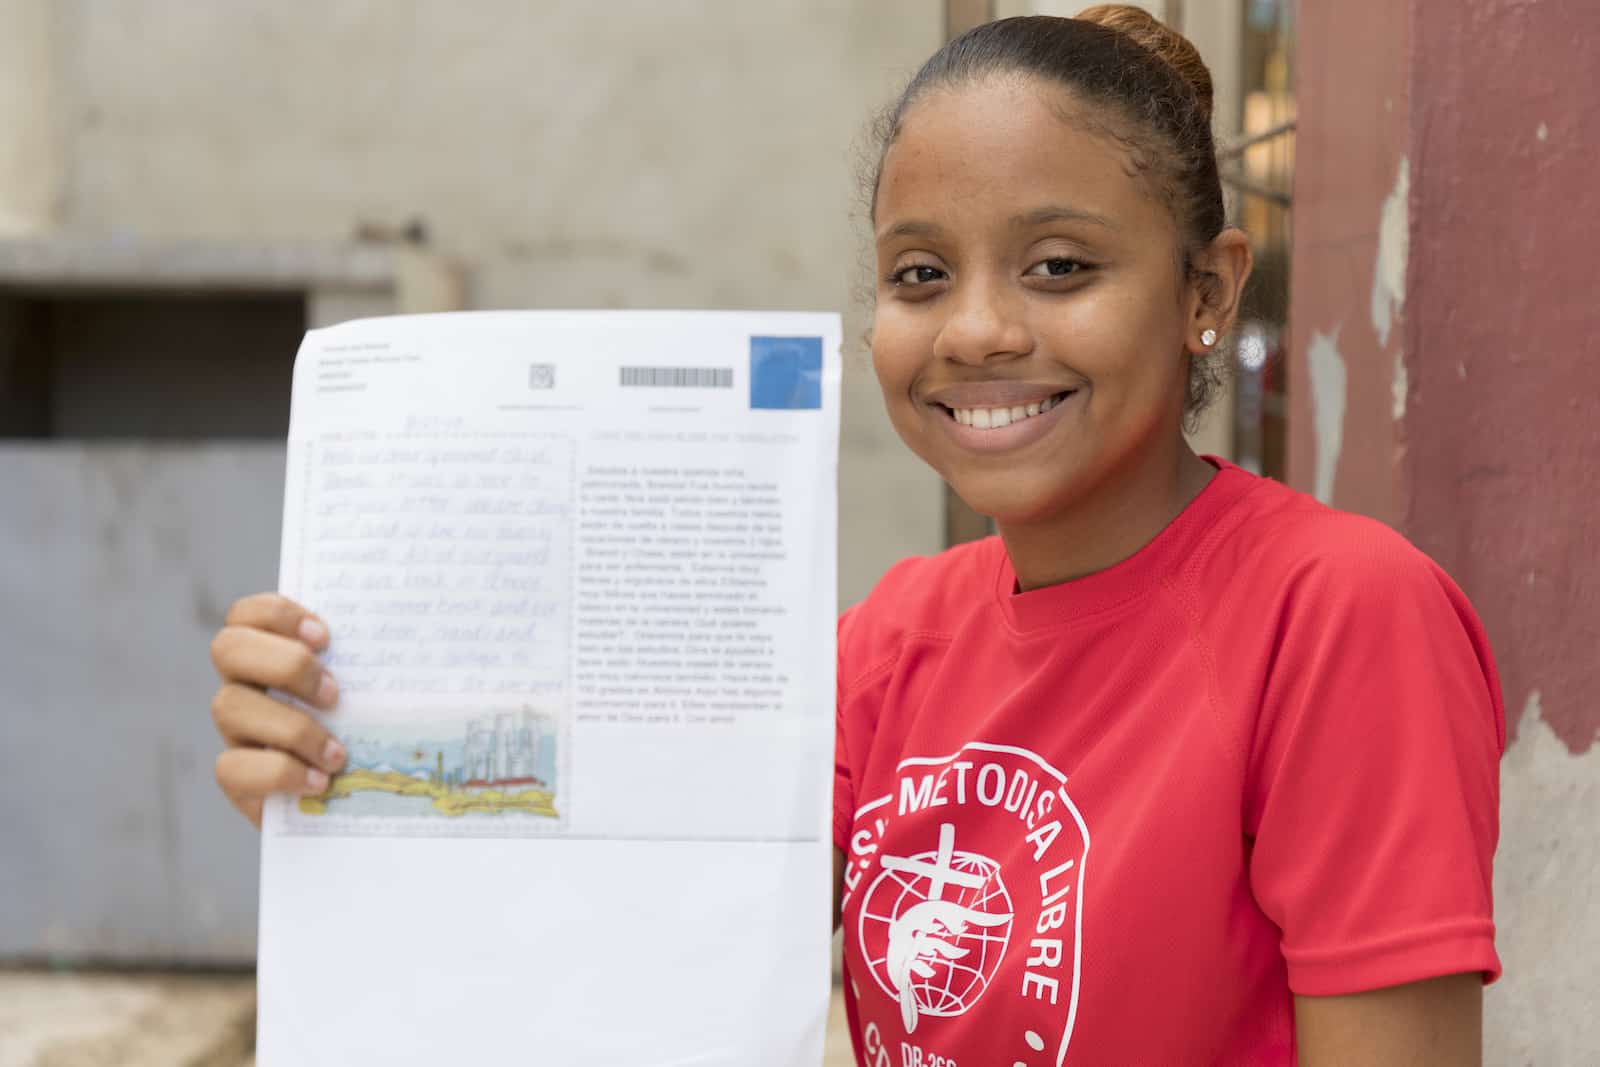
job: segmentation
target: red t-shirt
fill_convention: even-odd
[[[1393,530],[1212,458],[1220,472],[1164,532],[1127,561],[1079,580],[1020,594],[1002,543],[993,538],[897,564],[840,622],[834,842],[847,856],[843,914],[847,1008],[858,1060],[873,1067],[1000,1067],[1072,1064],[1293,1064],[1292,994],[1343,994],[1470,970],[1498,977],[1490,890],[1505,722],[1494,665],[1479,621],[1452,579]]]

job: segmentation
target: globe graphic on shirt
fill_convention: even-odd
[[[902,857],[884,856],[880,873],[869,887],[862,904],[858,932],[862,953],[877,984],[899,1004],[907,1034],[913,1031],[920,1015],[943,1017],[957,1016],[971,1008],[991,982],[1008,946],[1013,916],[1012,902],[995,861],[972,852],[954,850],[954,825],[942,825],[939,849]]]

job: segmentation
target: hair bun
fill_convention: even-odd
[[[1185,36],[1169,27],[1143,9],[1127,4],[1098,4],[1084,10],[1075,17],[1123,33],[1173,67],[1194,92],[1208,122],[1213,114],[1213,82],[1208,68],[1195,47]]]

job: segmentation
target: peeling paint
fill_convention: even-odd
[[[1408,393],[1408,375],[1403,352],[1395,354],[1393,381],[1391,386],[1392,396],[1392,416],[1395,422],[1403,421],[1405,415]]]
[[[1402,157],[1394,187],[1382,205],[1378,233],[1379,237],[1371,300],[1372,322],[1381,346],[1387,346],[1393,322],[1403,309],[1405,298],[1405,279],[1409,255],[1409,159]]]
[[[1346,404],[1347,370],[1338,346],[1339,326],[1329,334],[1313,331],[1307,355],[1309,365],[1314,429],[1316,440],[1315,471],[1315,496],[1325,503],[1332,503],[1334,483],[1342,445],[1342,434]]]
[[[1600,5],[1516,0],[1424,0],[1403,4],[1368,1],[1297,5],[1297,173],[1290,320],[1299,378],[1291,380],[1289,479],[1307,492],[1331,479],[1310,350],[1315,332],[1344,323],[1337,343],[1348,371],[1345,445],[1335,479],[1339,504],[1389,522],[1444,567],[1469,595],[1491,638],[1510,737],[1500,768],[1500,832],[1493,873],[1496,937],[1506,976],[1484,991],[1484,1064],[1596,1064],[1600,1029],[1600,659],[1595,652],[1600,609],[1600,479],[1592,388],[1600,329],[1600,301],[1573,297],[1573,283],[1594,259],[1594,220],[1600,217],[1600,109],[1593,106]],[[1404,422],[1392,423],[1399,369],[1392,361],[1404,350],[1407,389]],[[1495,270],[1484,270],[1482,245],[1491,230],[1499,244]]]
[[[1581,756],[1573,755],[1545,718],[1539,689],[1527,696],[1514,741],[1501,763],[1501,830],[1494,868],[1496,944],[1504,966],[1504,979],[1485,990],[1484,1063],[1577,1063],[1573,1051],[1600,1048],[1600,1013],[1588,1010],[1563,1011],[1561,1026],[1550,1026],[1552,996],[1570,989],[1571,1004],[1587,1004],[1586,993],[1600,987],[1600,956],[1592,950],[1600,941],[1600,908],[1595,907],[1595,871],[1600,869],[1600,839],[1592,829],[1600,820],[1600,748]]]

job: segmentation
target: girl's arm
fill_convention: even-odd
[[[1305,1067],[1353,1064],[1376,1066],[1435,1067],[1482,1064],[1482,973],[1474,972],[1442,977],[1344,996],[1295,996],[1295,1016],[1299,1062]]]

